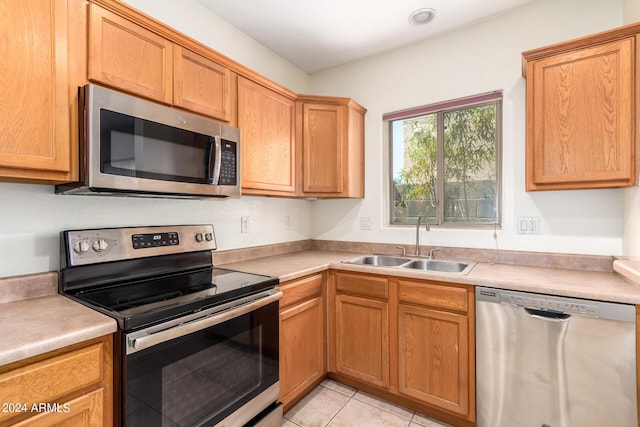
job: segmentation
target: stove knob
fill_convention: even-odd
[[[212,233],[206,233],[205,235],[205,239],[208,241],[212,241],[213,240],[213,236]]]
[[[81,254],[89,250],[89,243],[85,240],[84,240],[77,242],[73,242],[72,245],[73,251],[76,253]]]
[[[202,242],[204,238],[202,233],[197,233],[195,236],[195,240],[198,242]]]
[[[103,239],[98,239],[100,240],[93,241],[92,246],[93,250],[97,252],[101,252],[107,250],[108,246],[107,242]]]

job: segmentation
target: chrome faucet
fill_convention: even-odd
[[[420,255],[419,250],[419,229],[422,219],[424,219],[426,231],[430,231],[430,226],[428,220],[426,216],[420,216],[417,218],[416,229],[416,240],[415,251],[415,255],[418,256]]]

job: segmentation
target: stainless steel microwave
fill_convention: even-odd
[[[80,152],[79,182],[56,185],[56,194],[99,194],[181,198],[240,197],[240,130],[209,119],[119,92],[90,84],[79,89],[80,117]]]

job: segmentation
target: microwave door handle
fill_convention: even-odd
[[[205,156],[204,169],[205,175],[205,182],[208,184],[213,184],[215,158],[212,156],[216,155],[214,150],[216,145],[214,137],[210,137],[208,141]]]
[[[213,173],[212,177],[214,185],[218,185],[220,177],[222,160],[221,153],[221,145],[222,145],[220,136],[215,136],[215,160],[213,163]],[[210,164],[211,166],[211,161]]]
[[[207,145],[207,150],[205,162],[206,183],[216,185],[220,182],[219,181],[221,166],[221,140],[219,136],[215,136],[210,138]]]

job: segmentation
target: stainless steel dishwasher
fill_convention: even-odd
[[[637,427],[636,350],[635,307],[631,305],[476,287],[476,361],[477,383],[477,427]]]

